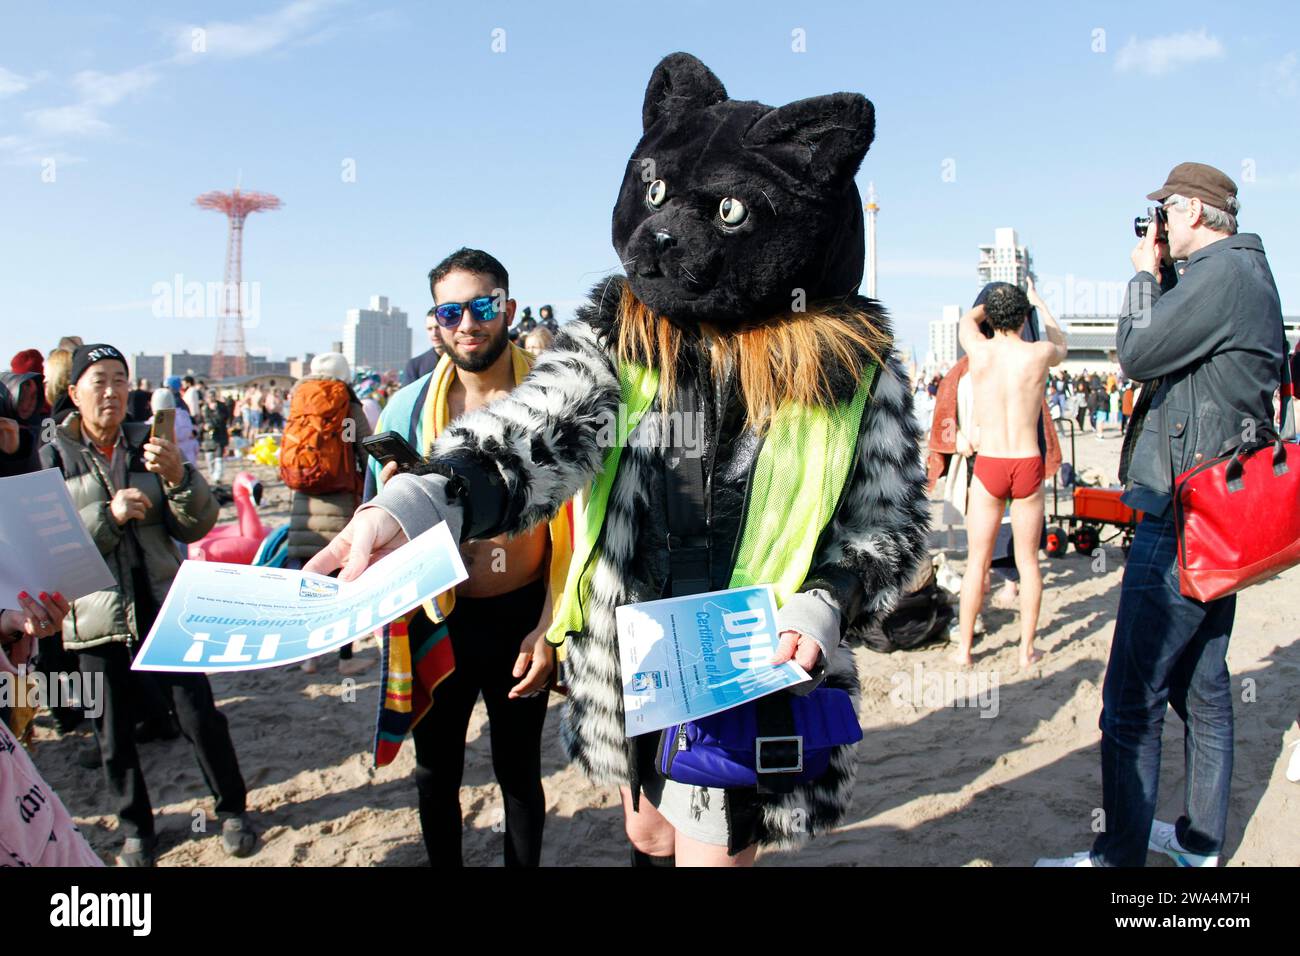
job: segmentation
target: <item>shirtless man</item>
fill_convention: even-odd
[[[493,768],[504,797],[505,864],[538,866],[545,811],[540,765],[540,741],[547,708],[546,682],[554,666],[554,650],[544,639],[552,615],[545,575],[550,559],[548,526],[544,523],[513,538],[503,536],[461,544],[461,554],[470,578],[455,589],[455,607],[446,619],[457,669],[434,689],[432,709],[413,728],[421,827],[432,866],[460,866],[462,819],[459,797],[466,735],[471,714],[481,692],[488,710]],[[435,305],[432,317],[443,351],[456,368],[448,396],[448,422],[484,406],[514,389],[515,382],[508,330],[516,308],[515,300],[505,298],[509,275],[496,259],[478,250],[459,249],[429,273]],[[411,622],[412,647],[433,630],[423,613]],[[380,475],[385,482],[397,471],[391,462]]]
[[[1044,510],[1044,463],[1038,441],[1038,429],[1048,368],[1063,362],[1067,352],[1065,337],[1030,280],[1027,295],[1014,285],[1002,284],[991,290],[985,303],[964,314],[959,325],[959,342],[969,357],[973,396],[973,444],[976,456],[967,512],[968,559],[960,596],[960,645],[954,657],[961,666],[970,666],[975,619],[984,596],[984,584],[1006,503],[1009,499],[1016,565],[1020,575],[1021,639],[1018,663],[1025,668],[1042,657],[1033,647],[1042,594],[1038,549]],[[1019,337],[1032,305],[1040,311],[1048,341],[1027,343]],[[980,330],[980,322],[987,322],[994,332],[989,339]]]

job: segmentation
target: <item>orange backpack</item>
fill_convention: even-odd
[[[347,385],[337,380],[306,380],[298,384],[293,391],[289,416],[284,429],[280,453],[280,477],[290,489],[311,494],[324,494],[349,491],[356,495],[360,484],[355,462],[355,435],[345,435],[352,394]]]

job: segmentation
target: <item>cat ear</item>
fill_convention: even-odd
[[[870,101],[858,94],[842,92],[798,101],[774,109],[762,116],[746,133],[742,142],[746,147],[765,147],[782,164],[809,174],[818,183],[824,184],[853,177],[874,138],[874,108]]]
[[[680,52],[666,56],[655,68],[648,84],[643,105],[643,131],[648,129],[666,114],[687,109],[701,109],[726,100],[728,95],[721,82],[699,59],[689,54]]]

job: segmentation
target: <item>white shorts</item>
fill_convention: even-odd
[[[652,773],[642,784],[643,796],[670,822],[677,831],[701,843],[727,847],[729,832],[724,804],[725,791],[720,788],[700,787],[681,783]]]

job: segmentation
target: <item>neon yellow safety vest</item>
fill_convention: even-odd
[[[805,406],[790,402],[781,405],[773,416],[753,470],[747,510],[729,587],[772,584],[779,607],[800,588],[811,568],[817,542],[834,515],[843,488],[851,473],[861,421],[878,366],[867,366],[852,400],[829,408]],[[574,550],[564,591],[546,638],[557,647],[571,634],[581,634],[585,625],[584,598],[589,595],[590,575],[609,499],[626,441],[658,394],[658,371],[634,364],[620,364],[621,411],[616,424],[616,440],[606,453],[585,508],[585,529]]]

